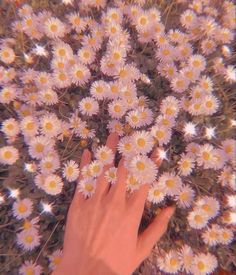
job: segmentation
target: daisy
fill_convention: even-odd
[[[223,168],[225,164],[227,159],[226,160],[226,155],[224,151],[221,149],[214,149],[214,157],[213,155],[214,160],[213,169],[218,170]]]
[[[162,47],[169,44],[169,42],[168,38],[165,33],[161,32],[164,31],[160,29],[163,27],[158,26],[153,28],[156,33],[154,35],[154,39],[153,36],[153,34],[151,30],[150,31],[150,35],[151,35],[150,39],[151,41],[152,37],[156,43],[158,47]],[[149,42],[148,40],[147,42]]]
[[[176,52],[174,47],[170,45],[166,44],[168,45],[164,45],[164,46],[159,48],[156,53],[155,57],[161,61],[161,62],[165,63],[170,62],[174,59],[175,59],[175,55],[174,57],[175,52]]]
[[[204,55],[208,55],[212,53],[216,50],[216,46],[217,46],[214,40],[209,38],[207,38],[201,41],[201,48],[202,52]]]
[[[181,248],[179,252],[179,256],[182,260],[182,265],[183,263],[182,270],[185,271],[186,273],[190,273],[192,269],[192,264],[194,256],[193,252],[191,247],[185,244],[181,247]]]
[[[20,130],[18,122],[13,118],[9,118],[11,119],[7,119],[2,122],[1,131],[8,137],[15,137],[19,134]]]
[[[90,97],[86,97],[82,99],[79,104],[79,108],[80,112],[84,115],[93,116],[91,115],[96,115],[99,111],[99,105],[97,101],[94,98]]]
[[[21,228],[23,230],[38,229],[39,227],[39,217],[36,217],[30,220],[26,219],[25,219],[23,224]]]
[[[82,16],[81,18],[81,15],[77,12],[73,12],[69,14],[68,13],[67,17],[73,29],[75,29],[77,33],[79,33],[84,30],[85,30],[86,26],[86,22]]]
[[[86,64],[84,65],[90,64],[94,62],[95,58],[96,57],[93,49],[89,47],[82,47],[78,52],[77,54],[81,63]]]
[[[137,155],[133,157],[132,157],[130,162],[129,164],[131,173],[137,178],[140,183],[152,183],[156,178],[157,172],[157,168],[155,164],[151,159],[144,155]]]
[[[218,111],[219,105],[219,101],[216,97],[212,95],[210,95],[206,96],[203,100],[203,113],[206,115],[211,115]]]
[[[227,166],[225,166],[222,171],[218,178],[218,179],[222,186],[226,186],[227,185],[236,191],[236,187],[235,182],[236,182],[235,180],[236,176],[232,168]]]
[[[109,87],[108,83],[102,80],[97,80],[99,81],[94,81],[91,86],[90,91],[91,95],[96,99],[98,100],[102,100],[106,98],[109,88]]]
[[[81,192],[84,196],[85,197],[90,197],[95,193],[96,187],[96,183],[95,179],[90,178],[86,178],[84,179],[79,181],[77,186],[78,192]]]
[[[39,88],[41,89],[50,87],[52,85],[51,74],[50,74],[46,72],[37,72],[37,75],[35,79],[35,82],[38,87]]]
[[[19,154],[18,149],[12,146],[4,146],[0,148],[0,163],[8,165],[11,165],[15,163],[19,158]]]
[[[197,16],[196,16],[195,12],[189,9],[187,10],[182,14],[181,13],[180,21],[182,25],[183,26],[188,29],[189,28],[191,28],[195,24],[197,20]]]
[[[40,170],[42,174],[47,175],[54,173],[54,172],[60,168],[60,164],[59,157],[56,153],[54,156],[54,154],[50,156],[50,155],[47,156],[42,158],[42,160],[40,162]]]
[[[199,55],[193,55],[189,58],[188,63],[188,65],[194,69],[201,72],[205,70],[206,66],[206,61],[204,57],[205,56]]]
[[[107,53],[108,57],[109,55],[112,63],[113,62],[120,65],[121,66],[123,65],[125,61],[126,53],[124,49],[120,47],[115,47],[112,45],[109,49]]]
[[[27,116],[23,118],[20,123],[20,128],[23,134],[24,135],[30,137],[31,137],[35,136],[38,132],[38,122],[35,117],[29,116]]]
[[[203,114],[203,100],[205,99],[198,100],[200,99],[193,99],[189,101],[189,106],[187,110],[191,115],[196,116]]]
[[[226,153],[226,158],[229,160],[234,160],[236,155],[236,140],[232,139],[226,139],[221,142],[221,147],[223,151],[224,149],[225,155]]]
[[[149,132],[145,131],[138,131],[134,133],[131,138],[131,143],[134,144],[134,150],[139,154],[146,154],[150,152],[152,150],[154,143],[153,137],[151,136]]]
[[[43,186],[44,191],[48,194],[51,195],[57,195],[61,193],[63,187],[63,183],[61,178],[57,175],[53,174],[51,174],[47,176],[46,175],[45,180]]]
[[[147,200],[152,203],[157,204],[161,202],[165,199],[166,194],[164,190],[156,183],[153,183],[148,192]]]
[[[209,228],[208,228],[203,232],[201,236],[205,244],[209,245],[210,246],[214,246],[218,244],[219,242],[220,233],[221,229],[219,225],[215,224],[214,224]]]
[[[126,120],[129,125],[133,128],[137,128],[141,127],[141,117],[140,112],[137,111],[137,110],[133,110],[129,112],[128,112],[126,116]]]
[[[104,75],[113,76],[117,75],[117,66],[115,62],[110,60],[110,57],[107,55],[106,55],[102,57],[100,63],[100,67],[101,71]]]
[[[114,100],[108,104],[108,111],[112,118],[117,119],[121,118],[125,113],[126,113],[127,109],[126,105],[124,104],[124,100]]]
[[[37,230],[32,228],[33,229],[27,230],[23,230],[19,233],[17,235],[17,239],[16,241],[18,245],[24,249],[24,250],[29,251],[33,250],[35,248],[40,245],[40,241],[41,237],[38,232]]]
[[[31,275],[29,274],[36,275],[41,275],[43,271],[43,270],[42,266],[38,265],[31,260],[29,261],[25,261],[23,265],[22,264],[19,270],[19,275]]]
[[[61,123],[60,121],[54,113],[49,113],[42,116],[42,118],[40,120],[40,125],[42,134],[43,134],[47,137],[55,137],[60,133],[61,129]]]
[[[114,154],[110,148],[106,146],[102,146],[98,147],[95,153],[96,160],[97,158],[103,165],[110,164],[113,162],[114,158]]]
[[[181,158],[178,162],[178,167],[179,171],[182,176],[187,176],[191,174],[195,166],[195,162],[193,158],[189,155],[187,154],[183,154],[182,153]]]
[[[190,83],[189,79],[182,75],[183,74],[178,74],[176,77],[171,80],[171,88],[172,88],[174,92],[181,93],[185,91],[188,87]]]
[[[117,180],[117,169],[116,167],[113,167],[109,168],[105,173],[105,177],[109,183],[114,184],[115,184],[115,183]]]
[[[113,81],[108,83],[109,85],[109,89],[107,95],[108,98],[111,99],[117,99],[121,96],[121,92],[122,88],[124,85],[125,84],[117,80],[115,81]]]
[[[154,115],[152,110],[148,108],[143,107],[142,105],[141,107],[137,107],[136,111],[137,110],[140,114],[140,118],[141,120],[140,122],[140,126],[145,126],[150,125],[153,121],[153,117]]]
[[[120,10],[116,8],[109,8],[106,13],[106,17],[110,20],[117,23],[121,23],[123,18],[123,14],[122,14],[121,10]]]
[[[234,233],[231,229],[223,228],[222,228],[219,233],[219,243],[220,243],[224,245],[228,245],[233,242],[234,238]]]
[[[66,28],[65,24],[61,22],[58,18],[52,17],[48,19],[47,19],[45,23],[44,24],[44,29],[45,33],[49,38],[54,39],[60,38],[64,37],[64,36],[66,32]]]
[[[180,45],[176,47],[178,59],[181,60],[185,60],[189,58],[193,52],[193,51],[192,47],[190,43],[181,43]]]
[[[63,70],[64,71],[60,71],[56,70],[58,71],[54,71],[53,76],[54,83],[54,87],[59,88],[64,88],[68,87],[72,84],[72,80],[70,75],[67,71]]]
[[[64,164],[63,171],[63,176],[67,181],[72,182],[78,179],[79,173],[80,173],[78,165],[75,161],[71,160],[69,161],[68,161]]]
[[[47,155],[52,149],[54,144],[49,138],[42,136],[35,136],[37,137],[33,137],[29,142],[29,153],[32,158],[40,159]]]
[[[61,41],[60,41],[56,43],[55,43],[53,47],[53,53],[55,58],[60,59],[69,59],[73,57],[73,51],[69,44],[65,43]]]
[[[49,267],[51,270],[55,270],[59,265],[61,263],[62,257],[62,250],[58,249],[56,250],[55,250],[52,254],[48,256],[49,260],[50,264],[49,262]]]
[[[3,63],[8,64],[10,64],[14,62],[15,58],[16,58],[15,53],[12,48],[6,46],[2,46],[0,49],[0,59]]]
[[[184,78],[186,78],[190,83],[194,83],[197,79],[198,81],[199,75],[200,77],[200,73],[199,71],[194,69],[194,68],[187,66],[188,67],[184,67],[180,72],[180,74],[184,76]]]
[[[210,144],[203,144],[205,145],[201,145],[197,154],[197,162],[199,166],[203,166],[204,169],[208,169],[213,167],[214,161],[214,147]]]
[[[49,88],[47,89],[41,90],[39,93],[40,100],[46,105],[50,106],[53,105],[57,104],[59,101],[58,95],[57,94],[53,89]]]
[[[180,177],[176,175],[172,172],[164,172],[159,178],[157,183],[166,193],[166,194],[171,196],[176,195],[178,194],[182,186],[182,182]]]
[[[170,117],[177,117],[179,110],[179,101],[176,97],[172,96],[167,96],[166,98],[162,100],[160,107],[160,110],[163,115]]]
[[[134,145],[132,141],[132,138],[130,136],[126,136],[122,138],[121,138],[118,144],[118,147],[117,147],[120,154],[124,155],[122,156],[126,156],[128,157],[135,154],[135,149]]]
[[[151,134],[158,142],[159,146],[161,146],[169,143],[169,142],[171,138],[171,129],[169,129],[165,127],[157,125],[154,125],[151,129]]]
[[[162,270],[165,272],[173,274],[178,274],[178,273],[182,267],[182,262],[179,256],[177,251],[171,250],[167,253],[166,253],[164,258],[165,266]]]
[[[171,29],[168,33],[168,37],[172,42],[177,43],[182,43],[184,40],[184,32],[183,34],[180,30],[176,29],[175,30]]]
[[[134,191],[139,189],[141,184],[138,180],[134,175],[128,174],[126,181],[126,188],[127,192],[133,193]]]
[[[93,30],[92,35],[83,35],[82,43],[81,41],[83,47],[89,47],[93,49],[94,51],[98,51],[101,47],[102,41],[102,37],[100,35],[96,34],[96,31],[94,31]]]
[[[190,226],[191,227],[194,229],[200,229],[204,228],[207,225],[208,221],[208,217],[204,210],[198,209],[195,210],[191,211],[188,216],[187,219]]]
[[[28,198],[26,198],[24,199],[15,201],[13,204],[13,215],[19,220],[24,219],[30,216],[32,212],[33,204],[32,200]]]
[[[122,136],[124,133],[124,127],[122,123],[118,120],[114,120],[116,119],[109,121],[108,125],[107,126],[107,130],[108,128],[110,133],[114,132],[118,134],[120,136]]]
[[[103,165],[101,161],[95,160],[93,161],[89,164],[89,165],[88,169],[90,170],[89,174],[93,177],[97,177],[100,176],[103,170]]]
[[[219,201],[212,197],[204,196],[200,198],[194,203],[196,204],[197,208],[204,212],[205,212],[206,216],[207,214],[208,219],[212,219],[216,217],[219,213],[220,209],[220,206]]]
[[[177,202],[180,208],[189,208],[192,204],[194,199],[195,193],[195,191],[188,185],[182,185],[180,189],[178,194],[176,198],[177,200]]]
[[[15,86],[11,85],[6,85],[8,86],[4,86],[1,90],[0,95],[0,103],[5,104],[9,104],[14,100],[16,99],[17,95],[17,88]]]
[[[216,269],[218,264],[217,260],[215,256],[209,253],[205,254],[203,253],[199,253],[194,256],[193,262],[193,266],[191,272],[196,275],[203,275],[210,274]]]
[[[82,64],[76,63],[75,65],[71,67],[70,71],[70,75],[73,83],[79,86],[81,86],[87,83],[91,77],[91,75],[90,71],[86,66]]]

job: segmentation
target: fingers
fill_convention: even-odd
[[[124,163],[125,161],[123,157],[119,162],[117,172],[117,182],[113,185],[112,185],[108,195],[118,200],[124,200],[125,202],[126,192],[126,183],[128,171],[127,170],[125,167]]]
[[[143,185],[142,183],[138,190],[134,191],[129,197],[127,200],[127,207],[130,209],[134,209],[138,217],[137,218],[137,225],[139,225],[143,212],[150,185],[145,183]],[[157,158],[157,149],[153,149],[155,150],[153,151],[150,158],[156,163],[157,167],[160,167],[162,160]]]
[[[155,217],[151,224],[138,236],[137,247],[137,262],[141,263],[146,257],[148,257],[152,249],[156,242],[160,239],[167,229],[169,221],[173,214],[175,210],[175,207],[171,206],[162,210],[159,215]]]
[[[81,159],[80,166],[80,174],[77,182],[79,183],[79,182],[82,178],[82,171],[83,167],[84,167],[89,164],[90,164],[91,160],[91,152],[87,149],[86,148],[83,152]],[[85,200],[81,192],[78,192],[78,191],[77,187],[76,189],[72,203],[73,202],[80,203],[80,202]]]
[[[114,160],[111,164],[104,166],[102,174],[97,178],[97,186],[96,191],[94,195],[94,197],[99,196],[105,193],[105,194],[108,192],[109,188],[109,184],[105,177],[105,172],[114,165]],[[119,136],[115,133],[111,133],[108,137],[107,139],[106,146],[112,150],[115,156],[115,154],[117,149],[117,145],[119,140]]]

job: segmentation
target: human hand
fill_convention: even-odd
[[[144,259],[148,257],[154,245],[166,231],[169,221],[174,211],[174,207],[168,207],[162,210],[160,213],[142,233],[138,235],[138,231],[144,208],[146,198],[148,193],[149,185],[144,183],[140,186],[139,190],[135,191],[128,197],[126,194],[126,178],[128,172],[124,165],[124,159],[121,159],[118,165],[117,176],[117,182],[110,187],[105,177],[105,171],[115,164],[105,166],[102,173],[97,179],[96,191],[91,198],[85,199],[80,192],[75,192],[68,214],[64,239],[63,258],[57,270],[52,273],[55,275],[127,275],[132,273]],[[112,134],[108,137],[106,145],[115,153],[118,141],[118,135]],[[91,155],[90,151],[86,149],[83,153],[80,166],[81,169],[91,161]],[[82,176],[78,178],[81,180]]]

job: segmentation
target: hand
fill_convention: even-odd
[[[68,214],[64,240],[64,244],[62,261],[58,268],[52,275],[126,275],[131,274],[150,253],[154,245],[166,231],[168,223],[174,211],[174,207],[168,207],[162,210],[158,216],[154,218],[153,222],[139,235],[138,231],[144,208],[149,186],[148,184],[142,184],[139,190],[135,191],[128,198],[126,195],[126,178],[128,172],[124,166],[124,158],[118,163],[117,182],[110,187],[110,185],[105,178],[104,173],[113,165],[106,165],[102,173],[97,179],[97,186],[94,195],[86,200],[80,192],[75,192]],[[118,135],[112,134],[108,137],[106,145],[115,153],[118,141]],[[91,161],[91,154],[87,149],[83,153],[80,166],[81,169]]]

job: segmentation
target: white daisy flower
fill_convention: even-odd
[[[190,226],[191,227],[194,229],[200,229],[205,228],[208,222],[208,216],[205,211],[204,211],[201,209],[198,209],[191,211],[188,216],[187,219]]]
[[[84,179],[83,179],[79,181],[77,186],[78,192],[81,192],[84,196],[85,197],[90,197],[95,193],[96,187],[96,180],[91,178],[86,178]]]
[[[207,196],[202,196],[204,197],[199,198],[195,203],[198,209],[200,209],[205,212],[206,216],[207,214],[208,219],[211,219],[215,217],[219,214],[220,206],[219,202],[215,198]]]
[[[160,107],[160,110],[163,115],[173,117],[177,117],[179,111],[180,103],[178,99],[176,97],[172,96],[167,96],[166,98],[162,100]]]
[[[127,109],[127,107],[124,100],[114,100],[108,104],[108,111],[111,117],[115,119],[119,119],[126,113]]]
[[[159,146],[161,146],[169,143],[169,142],[171,138],[171,129],[165,128],[167,127],[160,126],[156,124],[151,129],[151,134],[158,142]]]
[[[224,245],[228,245],[234,241],[234,234],[233,230],[226,228],[221,228],[220,232],[219,233],[219,243],[220,243]]]
[[[4,146],[0,148],[0,163],[8,165],[11,165],[15,163],[19,158],[19,150],[12,146]]]
[[[24,199],[15,201],[13,204],[13,215],[19,220],[24,219],[31,215],[33,208],[33,203],[31,199],[27,198]]]
[[[131,193],[140,188],[141,184],[138,180],[134,175],[128,174],[126,182],[126,190]]]
[[[42,266],[38,265],[32,261],[25,261],[23,265],[22,264],[19,270],[19,275],[31,275],[29,274],[36,275],[41,275],[43,272],[43,270]]]
[[[226,139],[221,142],[221,147],[224,151],[228,160],[234,160],[236,155],[236,140],[234,139]]]
[[[188,29],[192,27],[196,24],[197,20],[197,16],[196,16],[195,12],[189,9],[186,10],[186,11],[181,14],[180,21],[182,25],[183,26]]]
[[[41,237],[36,229],[33,228],[29,230],[23,230],[19,233],[17,234],[17,238],[16,240],[17,244],[21,247],[26,251],[30,251],[39,246],[40,245],[40,241]]]
[[[178,167],[179,171],[182,176],[187,176],[191,174],[195,166],[195,161],[190,155],[186,154],[182,154],[181,157],[181,158],[178,162]]]
[[[9,104],[17,97],[18,91],[17,93],[17,88],[13,85],[8,85],[4,86],[1,90],[0,95],[0,103],[5,104]]]
[[[35,82],[38,88],[43,89],[44,87],[44,89],[48,88],[52,86],[52,83],[51,74],[50,74],[46,72],[42,71],[43,72],[37,72],[35,80]]]
[[[67,181],[72,182],[78,179],[79,173],[80,173],[78,165],[75,161],[71,160],[69,161],[68,161],[64,164],[63,171],[63,176]]]
[[[177,199],[177,203],[180,208],[187,208],[191,206],[193,202],[195,194],[195,191],[188,185],[183,185],[180,189],[179,193],[176,198]]]
[[[13,118],[9,118],[11,119],[7,119],[2,122],[1,131],[8,137],[15,137],[19,134],[20,130],[18,122]]]
[[[29,153],[32,158],[40,159],[47,155],[53,148],[54,144],[54,142],[48,138],[44,136],[35,136],[37,137],[33,137],[29,142]]]
[[[76,64],[71,67],[70,71],[70,75],[73,83],[79,86],[82,86],[88,82],[91,77],[91,73],[89,69],[89,68],[84,65],[77,62]]]
[[[66,33],[66,28],[65,24],[61,22],[58,18],[52,17],[48,19],[44,22],[44,30],[46,35],[50,38],[55,39],[64,37],[64,36]]]
[[[197,154],[197,162],[199,166],[203,166],[204,170],[205,169],[213,168],[214,162],[214,147],[210,144],[203,144],[205,145],[201,145]]]
[[[49,106],[57,104],[59,100],[57,93],[53,89],[49,88],[50,89],[45,89],[40,91],[39,93],[40,99],[44,104]]]
[[[96,115],[99,111],[99,105],[97,101],[94,98],[90,97],[86,97],[82,99],[79,104],[79,108],[80,112],[84,115],[93,116],[91,115]]]
[[[101,174],[103,170],[103,164],[100,160],[98,161],[99,160],[96,160],[92,161],[89,165],[88,169],[90,170],[90,175],[93,177],[98,177],[100,174],[101,176]]]
[[[60,41],[56,43],[55,43],[53,47],[53,53],[55,57],[56,58],[65,59],[69,59],[73,57],[73,51],[69,44],[65,43],[61,41]]]
[[[140,112],[136,110],[133,110],[129,112],[128,113],[125,117],[127,122],[132,128],[137,128],[141,127],[142,121]]]
[[[180,191],[182,186],[182,182],[181,178],[174,173],[172,172],[164,172],[159,178],[157,182],[160,188],[165,191],[167,195],[171,196],[178,195],[178,194]]]
[[[205,70],[206,66],[206,61],[204,57],[205,56],[199,55],[193,55],[189,58],[188,63],[188,65],[194,69],[197,70],[201,72]]]
[[[164,190],[156,183],[153,183],[148,192],[147,200],[152,203],[157,204],[161,202],[165,199],[166,194]]]
[[[40,161],[40,170],[42,174],[47,175],[54,173],[54,172],[60,168],[60,164],[59,157],[55,155],[51,156],[49,155],[45,157],[43,157]]]
[[[23,135],[30,137],[31,137],[35,136],[38,132],[38,128],[39,128],[37,119],[31,116],[27,116],[23,118],[20,123],[20,127]]]
[[[202,111],[204,115],[211,115],[217,112],[218,109],[220,104],[218,99],[213,95],[210,95],[206,96],[206,97],[202,99],[203,105],[203,111]]]
[[[117,180],[117,169],[116,167],[113,167],[109,168],[105,173],[105,177],[109,183],[114,184],[115,184],[115,183]]]
[[[61,193],[63,187],[63,183],[61,178],[57,175],[53,174],[46,176],[44,181],[43,188],[46,193],[50,195],[57,195]]]
[[[132,157],[132,158],[129,164],[131,173],[137,178],[140,183],[151,183],[154,181],[155,181],[157,173],[157,168],[155,164],[151,159],[144,155],[139,155]]]
[[[190,273],[192,269],[192,264],[194,257],[194,255],[191,247],[185,244],[185,245],[182,246],[179,252],[179,256],[182,260],[183,266],[182,265],[182,270],[186,272],[186,273]]]
[[[62,260],[62,250],[58,249],[56,250],[55,250],[52,254],[48,256],[49,260],[50,264],[49,262],[49,267],[51,270],[55,270],[58,267]]]
[[[114,154],[110,148],[106,146],[99,146],[95,153],[96,160],[97,158],[103,165],[110,164],[113,162],[114,158]]]
[[[8,64],[10,64],[14,62],[16,56],[15,53],[12,48],[6,46],[2,46],[0,49],[0,59],[3,63]]]
[[[102,80],[97,80],[99,81],[94,81],[92,84],[91,89],[90,87],[90,92],[93,97],[98,100],[102,100],[105,99],[109,90],[109,86],[108,83]]]
[[[59,89],[68,87],[72,84],[72,80],[68,71],[62,70],[55,70],[53,74],[54,86],[54,87],[59,88]]]
[[[135,154],[135,149],[134,145],[132,141],[132,138],[130,136],[126,136],[122,138],[121,138],[118,144],[118,148],[119,154],[120,152],[123,156],[127,156],[127,157],[131,156]]]
[[[94,50],[90,47],[83,47],[80,49],[79,50],[77,54],[79,58],[80,62],[86,65],[93,63],[96,57]]]
[[[56,137],[61,131],[61,123],[60,121],[54,113],[49,113],[45,115],[40,119],[41,132],[47,137]]]
[[[152,136],[151,136],[149,132],[145,131],[136,131],[131,137],[131,143],[133,143],[136,153],[141,154],[145,154],[149,153],[152,149],[154,144],[154,140]]]
[[[219,243],[219,239],[221,230],[221,227],[217,224],[213,224],[211,227],[206,229],[201,235],[202,239],[203,239],[204,243],[210,246],[214,246],[218,244]]]
[[[210,274],[216,269],[218,264],[217,259],[215,256],[209,253],[205,254],[203,253],[199,253],[194,256],[193,265],[191,272],[192,273],[195,275],[205,275]]]
[[[171,250],[163,256],[163,264],[160,264],[160,261],[159,263],[159,267],[161,271],[172,274],[178,274],[182,267],[182,262],[177,251],[173,250]]]

